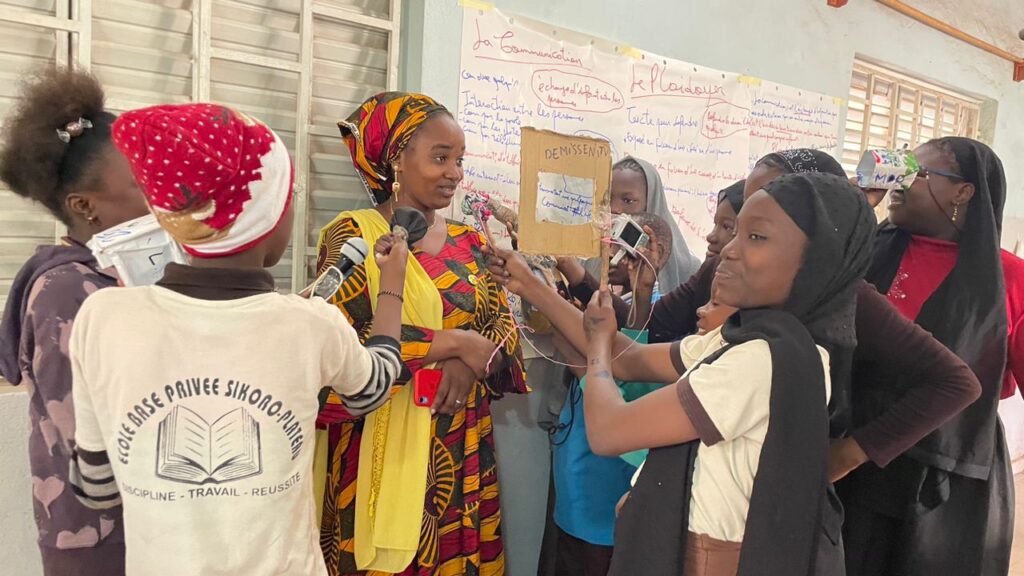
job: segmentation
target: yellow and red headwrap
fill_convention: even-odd
[[[390,184],[393,178],[392,164],[424,121],[437,112],[448,112],[445,107],[426,95],[403,92],[384,92],[369,98],[351,115],[345,120],[338,122],[342,137],[350,151],[353,163],[374,203],[381,204],[391,196]]]

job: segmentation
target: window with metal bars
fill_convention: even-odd
[[[869,63],[857,60],[853,68],[841,160],[846,170],[853,173],[865,149],[915,147],[931,139],[947,136],[978,137],[981,101],[973,97]]]
[[[0,0],[0,122],[16,102],[18,81],[23,73],[51,63],[90,69],[105,86],[108,108],[115,112],[167,102],[210,101],[224,103],[262,119],[279,134],[293,156],[297,191],[295,230],[291,247],[272,272],[281,291],[303,286],[313,273],[317,232],[340,211],[370,205],[334,125],[373,93],[398,87],[398,43],[402,0]],[[2,310],[13,277],[39,244],[55,242],[64,231],[45,211],[0,186],[0,306]]]

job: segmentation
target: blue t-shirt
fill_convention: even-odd
[[[592,544],[611,546],[614,540],[615,506],[619,499],[629,490],[631,478],[637,468],[621,458],[598,456],[592,452],[587,440],[583,404],[583,394],[578,381],[573,380],[569,395],[560,416],[560,423],[567,427],[556,441],[562,443],[554,445],[554,459],[553,466],[556,495],[554,520],[561,529],[573,536]]]
[[[630,489],[630,481],[637,468],[632,462],[643,461],[638,451],[619,457],[606,457],[593,454],[587,440],[584,412],[582,384],[574,379],[559,419],[564,430],[555,439],[553,462],[553,471],[556,493],[554,516],[555,523],[568,534],[592,544],[611,546],[614,540],[615,507],[620,498]],[[646,343],[646,333],[622,330],[639,342]],[[628,401],[635,399],[635,385],[622,390]],[[654,387],[647,384],[649,392]]]

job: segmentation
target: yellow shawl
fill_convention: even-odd
[[[430,409],[413,405],[412,384],[399,387],[390,400],[366,417],[361,441],[356,493],[354,551],[357,569],[396,573],[409,567],[418,549],[424,506],[432,429]],[[416,259],[410,253],[404,290],[403,323],[438,330],[442,329],[443,311],[440,296],[434,283]],[[372,248],[379,237],[389,232],[389,225],[375,209],[341,213],[336,219],[351,218],[358,225],[365,240]],[[372,308],[376,310],[381,273],[370,250],[365,266]],[[326,450],[319,450],[315,471],[317,480],[326,476]]]

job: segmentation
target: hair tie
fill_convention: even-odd
[[[70,143],[71,139],[81,135],[85,130],[94,127],[91,121],[85,118],[80,117],[77,120],[67,123],[63,129],[57,129],[56,131],[59,139],[65,143]]]

